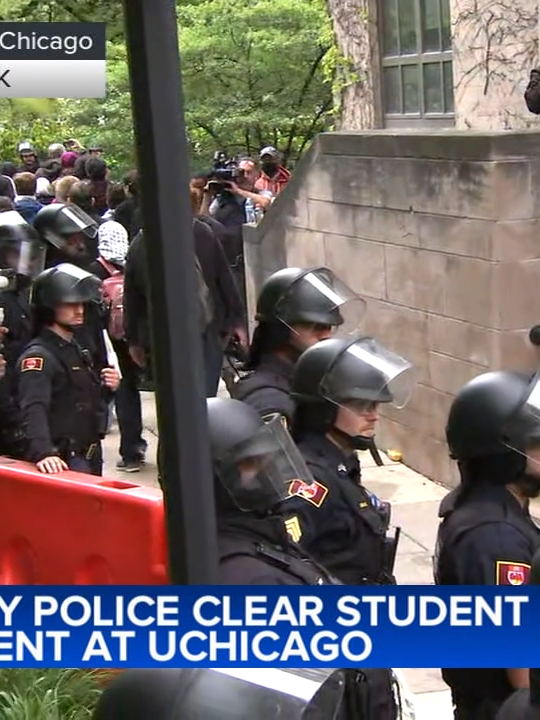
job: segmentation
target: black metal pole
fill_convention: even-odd
[[[176,584],[209,584],[217,582],[217,540],[211,465],[209,453],[203,372],[203,359],[198,318],[198,303],[191,209],[189,197],[189,163],[184,120],[175,0],[125,0],[124,7],[134,123],[140,173],[143,223],[147,246],[153,349],[153,365],[155,373],[162,482],[167,520],[171,583]]]

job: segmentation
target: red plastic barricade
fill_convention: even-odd
[[[0,457],[0,585],[25,584],[168,584],[165,525],[162,495],[160,490],[115,479],[70,472],[47,476],[36,471],[33,465]]]

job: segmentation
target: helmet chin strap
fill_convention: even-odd
[[[339,439],[343,440],[351,449],[361,451],[369,450],[372,446],[374,441],[374,436],[351,435],[333,426],[331,433]]]

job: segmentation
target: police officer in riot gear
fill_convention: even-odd
[[[537,376],[505,371],[482,374],[465,385],[457,395],[451,406],[446,431],[446,435],[451,457],[458,462],[461,484],[443,499],[439,513],[441,519],[434,559],[435,582],[442,585],[520,585],[528,582],[533,555],[540,544],[540,531],[529,515],[529,499],[540,495],[540,408],[538,398],[540,384]],[[523,669],[442,669],[443,678],[452,690],[456,720],[493,720],[500,706],[514,689],[528,686],[528,671]]]
[[[92,270],[90,264],[98,258],[98,223],[76,205],[51,204],[39,211],[33,223],[40,236],[47,246],[47,267],[53,267],[60,263],[71,263],[88,271]],[[94,365],[103,366],[108,363],[106,346],[104,342],[103,333],[107,323],[107,313],[104,304],[95,302],[90,305],[86,313],[84,325],[76,330],[77,339],[80,345],[91,353]]]
[[[57,203],[46,206],[39,211],[33,222],[34,227],[48,247],[47,258],[47,266],[51,267],[60,262],[70,262],[85,269],[97,258],[98,236],[98,223],[77,206]]]
[[[286,429],[277,417],[266,424],[252,407],[233,399],[209,398],[207,402],[210,446],[214,472],[219,544],[221,583],[226,584],[264,584],[295,585],[340,584],[315,562],[310,560],[288,537],[281,518],[276,509],[285,495],[289,484],[300,479],[308,486],[313,479]]]
[[[266,280],[258,298],[256,313],[257,325],[254,332],[245,369],[249,372],[231,388],[231,396],[250,404],[264,419],[278,414],[289,425],[294,411],[294,404],[290,397],[290,384],[295,362],[306,348],[328,337],[338,328],[341,335],[356,331],[366,311],[366,302],[338,279],[332,271],[326,268],[309,269],[287,268],[275,273]]]
[[[308,488],[299,480],[291,483],[288,490],[288,498],[283,505],[286,526],[292,538],[346,584],[390,584],[395,582],[393,571],[399,534],[389,538],[390,508],[389,503],[382,503],[362,486],[357,450],[370,449],[373,441],[380,403],[390,403],[402,408],[408,400],[414,386],[414,372],[410,363],[386,349],[372,338],[362,337],[355,339],[329,339],[312,346],[297,361],[292,380],[291,395],[296,404],[291,432],[316,482]]]
[[[39,238],[37,232],[15,211],[0,213],[0,313],[0,324],[4,329],[1,339],[3,353],[6,363],[5,377],[0,384],[0,453],[14,457],[24,457],[24,441],[16,397],[15,376],[18,358],[32,337],[31,309],[28,298],[31,282],[44,269],[46,248]]]
[[[75,330],[83,323],[85,310],[92,302],[99,301],[101,282],[97,277],[73,265],[65,263],[41,272],[34,284],[32,298],[35,327],[35,336],[20,358],[17,373],[18,395],[27,444],[27,459],[35,463],[42,473],[55,473],[68,469],[100,475],[102,471],[101,440],[106,430],[106,407],[119,383],[119,374],[115,368],[94,366],[89,352],[81,347],[75,339]]]

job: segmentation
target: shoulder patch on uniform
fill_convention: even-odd
[[[299,479],[295,479],[290,484],[288,490],[288,497],[300,497],[318,508],[320,508],[329,492],[327,487],[316,481],[310,484],[307,483]]]
[[[21,364],[21,372],[30,371],[42,371],[44,364],[44,359],[40,357],[30,357],[23,360]]]
[[[285,528],[292,542],[298,543],[303,535],[298,516],[294,516],[289,518],[284,521]]]
[[[511,585],[515,586],[528,584],[531,571],[531,565],[520,563],[505,561],[496,561],[496,585]]]
[[[283,414],[276,412],[266,414],[262,416],[262,420],[266,423],[272,422],[275,418],[278,418],[285,429],[289,430],[289,423],[287,418]]]

